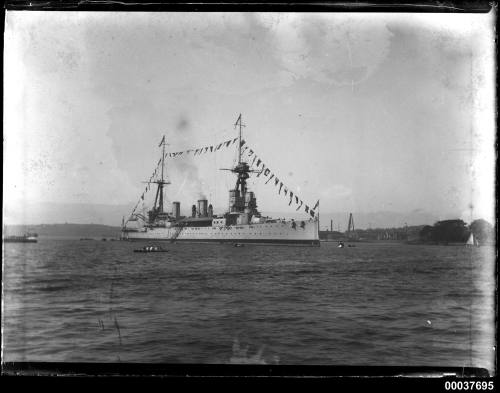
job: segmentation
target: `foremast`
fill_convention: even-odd
[[[169,214],[164,211],[164,186],[170,184],[170,182],[164,178],[165,172],[165,146],[167,145],[164,134],[161,143],[160,141],[159,147],[162,147],[161,168],[161,178],[154,180],[145,182],[147,183],[152,184],[157,184],[157,188],[153,208],[148,213],[149,223],[152,224],[157,220],[165,220]]]

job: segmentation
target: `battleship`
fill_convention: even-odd
[[[159,147],[162,147],[161,170],[159,179],[147,181],[156,185],[156,193],[153,208],[145,215],[139,214],[132,214],[127,221],[122,221],[121,239],[131,241],[181,241],[201,243],[215,242],[241,244],[245,243],[314,246],[319,246],[319,217],[308,217],[301,220],[274,219],[263,215],[259,212],[255,193],[249,189],[247,182],[251,174],[259,171],[252,169],[242,156],[242,125],[241,113],[235,126],[239,125],[238,161],[236,165],[229,169],[221,169],[231,171],[236,177],[235,187],[229,190],[229,210],[221,214],[215,214],[213,207],[204,197],[191,206],[191,214],[187,216],[181,216],[181,205],[179,201],[172,202],[171,211],[165,211],[165,187],[171,183],[165,179],[166,172],[165,165],[165,135]]]

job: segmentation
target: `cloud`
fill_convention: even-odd
[[[320,16],[304,16],[299,19],[290,20],[279,26],[276,32],[277,36],[276,42],[282,54],[280,56],[283,67],[290,71],[297,78],[310,78],[319,82],[341,85],[357,84],[369,78],[378,68],[382,64],[389,52],[392,33],[387,28],[385,22],[380,20],[374,21],[369,21],[361,17],[354,17],[341,20],[334,15]]]

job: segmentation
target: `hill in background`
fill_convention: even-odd
[[[51,203],[41,202],[39,203],[20,203],[16,206],[4,206],[4,213],[3,222],[10,224],[23,224],[27,223],[35,225],[40,224],[70,223],[87,224],[99,224],[109,226],[121,226],[122,217],[128,217],[134,205],[77,204]],[[448,218],[456,218],[456,215],[438,217],[430,213],[420,210],[405,213],[388,211],[368,212],[359,212],[353,211],[354,220],[356,229],[367,228],[387,228],[418,225],[432,224],[437,221]],[[333,220],[333,229],[341,232],[346,231],[350,212],[330,212],[320,211],[321,230],[330,229],[330,220]],[[311,216],[304,212],[290,212],[268,211],[263,210],[263,214],[276,218],[283,217],[301,220],[307,219]],[[190,207],[182,206],[181,215],[190,214]],[[215,209],[216,214],[222,213],[225,209]]]
[[[4,227],[4,236],[11,235],[19,235],[28,232],[36,232],[39,236],[62,237],[95,238],[119,238],[121,228],[117,227],[97,224],[79,224],[65,223],[63,224],[57,224],[23,225],[8,225]]]

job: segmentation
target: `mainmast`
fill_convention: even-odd
[[[248,173],[257,171],[250,170],[248,163],[242,161],[242,154],[241,150],[242,146],[242,127],[247,127],[242,122],[242,115],[240,112],[238,119],[234,125],[235,129],[238,125],[239,129],[239,133],[238,156],[238,164],[232,169],[233,173],[237,173],[237,178],[236,185],[235,189],[239,191],[241,197],[244,198],[247,190],[246,180],[250,177]]]
[[[238,162],[234,168],[223,170],[229,170],[237,175],[236,184],[234,190],[230,190],[235,194],[229,199],[234,198],[230,211],[240,212],[244,212],[246,203],[245,199],[247,192],[247,184],[246,182],[249,177],[249,173],[260,171],[251,170],[247,162],[242,161],[242,127],[246,127],[242,122],[242,115],[240,113],[234,125],[234,128],[239,127]],[[251,205],[255,204],[254,198],[252,197]]]

